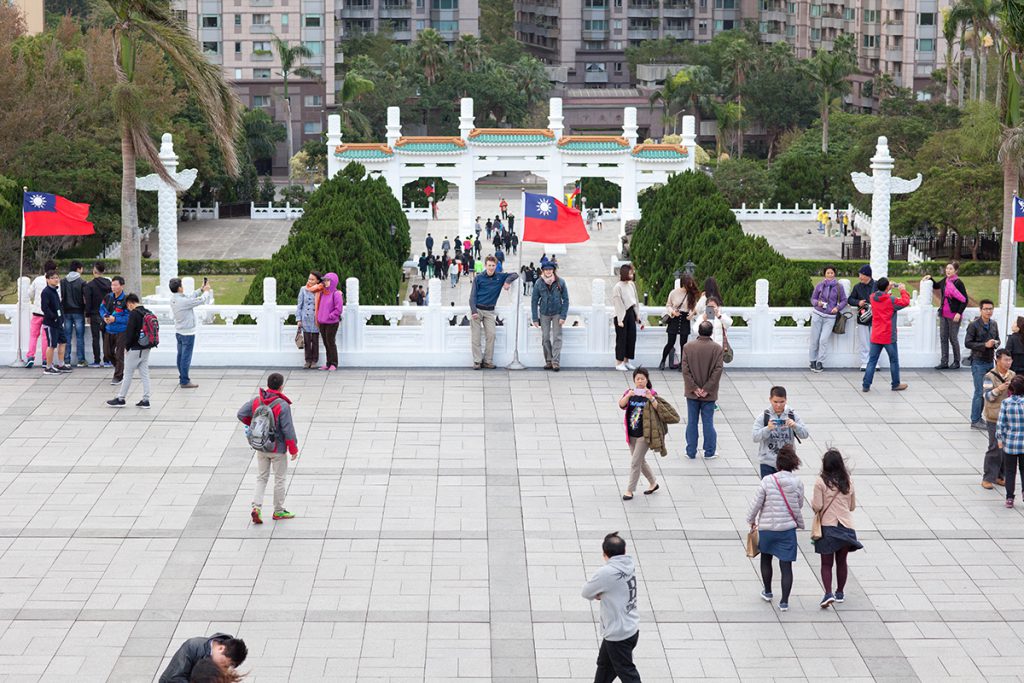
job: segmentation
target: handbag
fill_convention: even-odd
[[[304,349],[304,338],[303,333],[301,328],[299,328],[296,333],[294,341],[297,348],[300,350]]]
[[[819,541],[822,537],[822,520],[824,514],[839,495],[838,490],[836,493],[826,506],[822,510],[815,513],[811,531],[811,541]]]
[[[836,316],[832,330],[833,334],[845,334],[847,320],[852,317],[852,313],[841,313]]]
[[[871,324],[872,318],[872,310],[870,306],[865,306],[858,310],[857,319],[859,324],[866,325]]]
[[[746,556],[749,558],[754,558],[758,556],[760,552],[759,549],[759,534],[757,529],[753,528],[747,533],[746,546]]]
[[[726,328],[723,324],[722,328],[723,338],[723,362],[727,364],[732,362],[734,358],[734,353],[732,348],[728,341]]]

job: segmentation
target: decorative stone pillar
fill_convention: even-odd
[[[140,191],[156,191],[158,195],[159,267],[159,280],[156,290],[156,299],[170,299],[170,294],[167,285],[172,278],[178,277],[177,210],[177,193],[187,191],[195,181],[197,174],[197,169],[190,169],[177,173],[178,156],[174,152],[171,133],[165,133],[162,137],[159,157],[166,172],[173,180],[173,184],[167,182],[156,173],[136,179],[136,189]]]
[[[476,211],[476,196],[474,162],[474,157],[472,153],[467,153],[457,164],[460,177],[458,184],[458,215],[457,234],[465,236],[473,233]],[[473,98],[461,98],[460,103],[460,121],[459,128],[461,137],[465,142],[474,128]]]
[[[688,155],[684,163],[687,170],[692,171],[696,170],[696,160],[697,134],[695,129],[696,125],[695,117],[687,115],[683,117],[682,126],[682,130],[681,145],[686,148]]]
[[[623,128],[623,135],[629,146],[630,152],[621,163],[623,178],[619,208],[620,228],[619,233],[620,239],[625,236],[625,226],[627,221],[639,219],[639,215],[636,159],[632,154],[632,150],[637,144],[638,139],[637,112],[636,107],[628,107],[624,109]]]
[[[591,304],[592,308],[590,319],[587,323],[587,352],[595,354],[607,354],[610,348],[609,332],[614,334],[605,302],[605,283],[603,279],[597,278],[592,280]]]
[[[340,159],[336,158],[335,153],[336,148],[342,144],[341,117],[337,114],[332,114],[328,116],[327,147],[327,163],[328,169],[327,178],[330,179],[340,171],[342,167],[342,163]]]
[[[561,139],[564,129],[563,103],[561,98],[554,97],[549,99],[549,121],[548,128],[553,131],[556,143]]]

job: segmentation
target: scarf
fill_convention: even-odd
[[[314,320],[317,320],[318,310],[319,307],[321,294],[323,290],[323,283],[318,283],[311,286],[308,284],[305,286],[306,290],[314,293]]]

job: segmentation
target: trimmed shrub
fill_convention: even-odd
[[[249,275],[255,274],[269,261],[265,259],[232,259],[226,260],[206,259],[188,260],[179,260],[178,270],[182,277],[200,275],[244,274]],[[59,273],[63,274],[67,272],[72,260],[78,260],[83,264],[88,278],[93,265],[98,261],[104,263],[107,275],[120,273],[120,259],[70,258],[56,259]],[[159,259],[142,259],[142,275],[159,275]]]
[[[621,198],[621,190],[620,186],[603,178],[589,177],[582,177],[581,182],[581,195],[586,198],[587,209],[597,209],[602,205],[606,208],[618,208]]]

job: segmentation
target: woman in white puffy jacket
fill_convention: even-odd
[[[704,290],[693,308],[693,330],[697,328],[700,322],[707,320],[713,324],[712,341],[724,347],[725,334],[723,330],[730,328],[732,324],[731,316],[724,314],[722,310],[723,304],[717,281],[712,277],[708,277],[705,282]]]
[[[778,472],[764,477],[749,508],[746,521],[752,529],[757,529],[759,533],[759,549],[761,556],[761,571],[764,588],[761,594],[762,599],[768,602],[774,600],[771,588],[773,574],[772,563],[773,557],[778,557],[782,576],[782,595],[779,605],[780,611],[788,611],[788,603],[793,581],[792,563],[797,559],[797,541],[796,530],[805,528],[801,510],[804,503],[804,485],[793,472],[800,467],[800,461],[792,445],[788,444],[779,449],[777,459]]]

